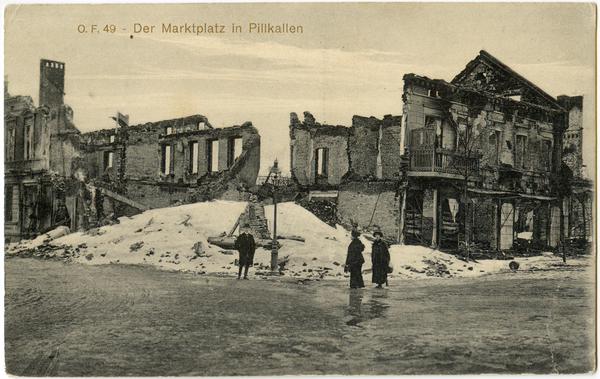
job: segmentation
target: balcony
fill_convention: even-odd
[[[443,177],[457,179],[472,178],[479,175],[479,157],[465,157],[457,153],[441,149],[424,149],[422,150],[411,150],[409,155],[410,159],[409,170],[409,176],[426,176]]]

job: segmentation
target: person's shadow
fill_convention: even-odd
[[[370,310],[369,314],[370,318],[378,318],[383,316],[385,312],[390,306],[386,303],[384,299],[387,299],[387,291],[380,291],[375,292],[375,290],[372,295],[371,300],[366,304],[370,306]]]
[[[348,314],[354,317],[350,321],[346,322],[346,325],[351,326],[357,326],[357,324],[363,321],[362,302],[364,295],[363,291],[359,290],[351,290],[349,296],[349,303]]]

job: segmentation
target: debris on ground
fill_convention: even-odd
[[[40,259],[54,259],[83,264],[138,264],[151,265],[162,269],[237,277],[233,245],[236,237],[228,237],[224,230],[229,230],[247,206],[246,202],[213,201],[147,211],[136,216],[119,218],[119,224],[99,227],[97,233],[73,233],[51,240],[45,235],[33,240],[5,246],[5,258],[30,257]],[[343,273],[348,245],[351,240],[350,231],[340,226],[331,227],[302,207],[292,202],[277,204],[277,230],[281,232],[281,236],[295,236],[305,240],[286,238],[278,243],[279,265],[282,276],[305,280],[329,279],[347,282],[348,275]],[[389,249],[393,271],[389,277],[395,280],[471,277],[512,271],[506,259],[519,263],[519,271],[550,269],[562,261],[562,257],[548,250],[534,256],[520,256],[509,251],[499,252],[497,259],[487,259],[474,253],[475,261],[464,262],[454,255],[422,246],[391,245]],[[262,240],[257,243],[268,248],[256,250],[252,271],[270,274],[270,267],[261,262],[271,262],[271,240]],[[371,272],[371,244],[363,234],[360,238],[365,246],[363,269],[366,281]],[[265,214],[269,225],[273,225],[273,205],[266,205]],[[581,259],[570,259],[569,264],[583,264]],[[223,246],[213,243],[215,238],[228,243]],[[187,228],[186,223],[195,226]]]
[[[130,247],[130,251],[133,252],[138,251],[144,244],[144,242],[142,241],[134,243]]]

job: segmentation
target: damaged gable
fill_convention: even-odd
[[[500,61],[482,49],[479,56],[466,65],[465,69],[450,82],[460,87],[488,93],[494,95],[541,106],[556,110],[560,110],[561,108],[557,101],[551,96],[517,73]]]

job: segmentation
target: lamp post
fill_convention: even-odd
[[[273,235],[271,257],[271,275],[279,275],[278,262],[278,253],[277,230],[277,187],[279,183],[280,175],[281,171],[278,167],[277,159],[275,159],[274,164],[270,169],[270,173],[271,179],[273,186],[273,202],[274,208],[273,231]]]

